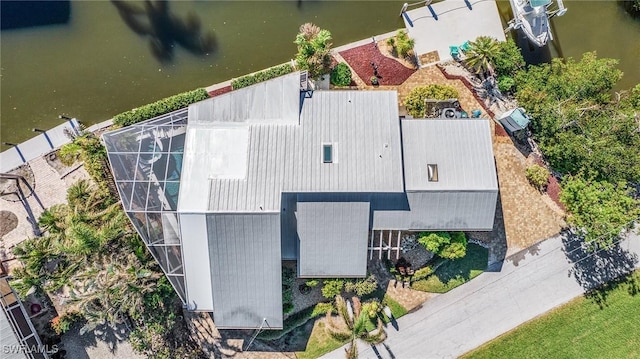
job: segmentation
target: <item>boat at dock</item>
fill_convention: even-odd
[[[544,47],[548,42],[553,40],[553,36],[549,19],[555,16],[561,16],[565,14],[567,10],[564,5],[562,0],[556,0],[557,8],[553,8],[553,0],[510,0],[512,11],[515,18],[509,22],[509,26],[506,31],[513,29],[521,29],[531,42],[539,47]]]

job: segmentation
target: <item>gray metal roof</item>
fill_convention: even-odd
[[[238,128],[228,124],[205,121],[205,112],[199,107],[195,126],[189,118],[179,209],[183,212],[280,212],[281,192],[403,192],[399,125],[396,93],[389,91],[316,91],[311,98],[306,98],[301,106],[300,121],[246,121]],[[239,163],[246,169],[246,173],[234,172],[235,176],[221,175],[211,163]],[[332,144],[334,163],[322,163],[322,145],[326,143]],[[248,95],[233,90],[228,96],[237,96],[232,102],[240,102]],[[292,80],[289,85],[299,92],[299,81],[294,84]],[[224,147],[211,143],[216,141],[224,143]],[[196,113],[197,103],[189,113]],[[295,110],[296,119],[300,110],[298,106]],[[210,100],[215,108],[216,97]],[[294,99],[299,102],[300,96],[295,94]],[[209,188],[208,196],[205,188]]]
[[[403,192],[399,129],[396,92],[360,91],[344,91],[326,92],[316,91],[311,99],[305,99],[299,125],[252,125],[249,129],[249,144],[247,160],[247,175],[245,179],[225,179],[211,180],[210,211],[280,211],[281,192]],[[334,163],[322,163],[322,145],[326,143],[332,144]]]
[[[493,153],[490,126],[488,121],[479,119],[434,120],[420,119],[416,120],[403,120],[401,125],[403,146],[405,183],[407,192],[414,191],[432,191],[455,190],[461,191],[474,190],[497,190],[498,186]],[[427,169],[427,164],[437,164],[438,170],[438,182],[432,182],[428,180]]]
[[[484,191],[440,191],[410,192],[406,194],[410,210],[382,210],[373,212],[373,229],[392,230],[444,230],[461,231],[492,230],[498,194],[498,190],[488,190]]]
[[[365,277],[366,271],[367,239],[368,239],[370,206],[369,202],[298,202],[296,214],[299,242],[298,274],[302,277]]]
[[[282,292],[281,271],[280,216],[276,214],[211,214],[206,214],[209,246],[209,264],[212,286],[214,320],[218,328],[259,328],[265,318],[268,326],[274,328],[282,328]],[[200,274],[187,272],[187,276],[197,279]]]

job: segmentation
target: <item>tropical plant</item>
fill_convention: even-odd
[[[494,74],[494,69],[492,64],[492,60],[500,49],[498,41],[492,37],[484,36],[480,36],[469,43],[469,48],[466,52],[465,62],[470,67],[478,74],[483,75],[487,74],[492,75]]]
[[[541,166],[537,164],[533,164],[535,165],[529,166],[526,170],[526,177],[530,184],[540,191],[544,190],[548,182],[549,177],[550,173],[546,168]]]
[[[345,63],[341,62],[336,65],[331,71],[330,77],[330,81],[333,85],[338,86],[347,86],[351,83],[352,77],[352,73],[350,67]]]
[[[409,114],[415,118],[421,118],[425,117],[425,100],[429,99],[440,100],[445,100],[454,98],[458,98],[458,91],[454,88],[450,86],[437,84],[417,87],[410,91],[404,101],[405,106]]]
[[[407,57],[413,50],[415,44],[415,40],[410,38],[405,30],[399,30],[395,37],[394,45],[394,49],[400,57]]]
[[[346,358],[357,358],[358,354],[356,342],[359,339],[371,344],[377,344],[383,342],[386,338],[386,333],[384,329],[382,321],[378,315],[382,308],[378,300],[372,300],[361,304],[359,297],[352,297],[349,303],[342,297],[338,295],[335,299],[335,306],[339,316],[346,326],[348,331],[346,331],[335,324],[330,312],[327,313],[327,328],[331,336],[338,340],[342,341],[350,339],[350,346],[345,350]],[[370,330],[371,325],[375,321],[375,330]]]
[[[298,69],[307,70],[311,78],[317,79],[322,75],[328,73],[331,60],[330,53],[331,45],[331,34],[328,30],[322,29],[311,23],[306,23],[300,26],[299,31],[294,42],[297,46],[298,52],[295,58]]]

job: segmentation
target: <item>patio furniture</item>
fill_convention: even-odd
[[[460,50],[458,46],[449,46],[450,50],[450,53],[453,58],[456,59],[458,58],[460,54]]]
[[[459,47],[460,50],[464,52],[466,52],[471,48],[470,43],[468,40],[461,45]]]

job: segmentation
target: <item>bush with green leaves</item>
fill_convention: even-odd
[[[331,299],[342,293],[343,288],[345,284],[345,279],[323,279],[323,286],[321,290],[323,296],[328,299]]]
[[[467,240],[464,232],[455,232],[451,233],[447,232],[423,232],[418,234],[418,242],[424,246],[428,250],[442,258],[449,259],[456,259],[463,258],[466,254]]]
[[[162,115],[187,107],[191,104],[197,102],[207,99],[209,96],[207,92],[204,88],[194,90],[175,95],[119,114],[113,117],[114,124],[121,127],[127,126],[153,118]]]
[[[529,166],[526,170],[526,177],[530,184],[540,191],[543,191],[547,184],[550,173],[546,168],[537,164],[533,164],[535,165]]]
[[[427,250],[437,255],[443,247],[451,243],[451,235],[447,232],[422,232],[418,234],[418,242],[424,246]]]
[[[252,74],[241,77],[233,80],[231,84],[233,89],[238,89],[249,86],[272,79],[281,76],[288,74],[294,71],[292,65],[288,63],[281,65],[272,67],[268,69]]]
[[[404,101],[405,106],[409,114],[415,118],[421,118],[425,117],[425,100],[430,99],[441,100],[445,100],[454,98],[458,98],[459,95],[457,90],[451,86],[436,84],[417,87],[410,91]]]
[[[305,281],[305,285],[311,288],[313,288],[319,285],[320,281],[317,279],[310,279]]]
[[[370,274],[367,278],[351,280],[346,282],[344,286],[345,291],[349,293],[354,293],[360,297],[368,295],[376,291],[378,287],[378,283],[374,275]]]
[[[415,271],[413,277],[412,276],[412,281],[418,281],[424,279],[428,277],[434,273],[434,269],[430,266],[426,266],[424,267],[419,269]]]
[[[497,76],[499,77],[503,76],[512,77],[519,71],[525,68],[525,61],[518,47],[512,39],[508,39],[507,41],[498,42],[498,50],[490,56],[491,63],[492,63]]]
[[[350,67],[345,63],[341,62],[336,65],[332,70],[330,76],[330,81],[332,85],[339,86],[349,86],[351,82],[352,78],[352,73]]]

